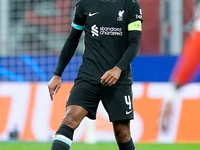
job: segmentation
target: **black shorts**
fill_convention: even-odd
[[[120,120],[124,120],[128,119],[129,120],[133,119],[133,114],[134,108],[133,110],[132,93],[132,85],[130,84],[116,85],[109,87],[101,85],[103,84],[97,83],[93,83],[83,80],[76,80],[74,85],[69,95],[67,103],[67,106],[72,105],[77,105],[82,107],[88,111],[87,117],[91,119],[96,119],[96,114],[98,105],[100,101],[101,100],[104,107],[108,114],[109,118],[111,122]]]

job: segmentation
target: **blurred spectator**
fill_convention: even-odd
[[[59,53],[63,43],[68,35],[71,25],[71,17],[73,13],[71,9],[74,5],[72,1],[78,1],[76,0],[36,0],[38,1],[33,0],[19,1],[14,0],[10,0],[9,4],[10,22],[9,32],[11,41],[9,48],[14,55],[19,54],[26,53],[31,55],[46,54],[54,54]]]

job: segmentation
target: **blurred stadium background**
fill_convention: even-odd
[[[29,141],[51,141],[57,128],[59,126],[65,111],[65,105],[68,94],[76,77],[77,71],[82,61],[81,55],[84,49],[83,37],[81,37],[80,43],[74,56],[62,76],[63,84],[54,102],[51,102],[48,92],[47,83],[51,78],[54,70],[57,63],[59,54],[64,43],[69,34],[73,17],[74,7],[78,0],[0,0],[0,104],[0,141],[7,141],[13,139]],[[172,84],[168,81],[169,76],[176,60],[181,51],[182,45],[188,33],[192,27],[194,5],[193,0],[139,0],[143,11],[143,19],[144,17],[142,40],[139,54],[132,63],[134,84],[133,83],[134,94],[135,120],[131,122],[132,132],[135,142],[163,142],[167,143],[182,142],[200,142],[200,112],[199,108],[200,104],[200,76],[194,82],[184,87],[177,101],[176,111],[171,122],[172,126],[168,132],[163,132],[159,127],[159,118],[165,92]],[[112,142],[115,140],[112,131],[112,127],[104,110],[100,104],[98,111],[96,122],[89,122],[86,118],[82,123],[77,130],[75,134],[74,141],[81,142],[85,141],[90,142],[108,141]]]

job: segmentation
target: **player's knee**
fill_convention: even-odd
[[[124,140],[127,141],[130,139],[130,135],[128,130],[117,130],[119,131],[115,131],[115,136],[117,140],[122,141]]]
[[[72,128],[72,129],[76,129],[79,125],[81,120],[76,119],[80,117],[74,115],[74,114],[70,112],[68,113],[67,113],[63,119],[63,124],[64,124]]]

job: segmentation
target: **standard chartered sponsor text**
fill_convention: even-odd
[[[100,27],[100,34],[103,35],[111,35],[122,36],[123,32],[122,33],[122,28],[108,27]]]

